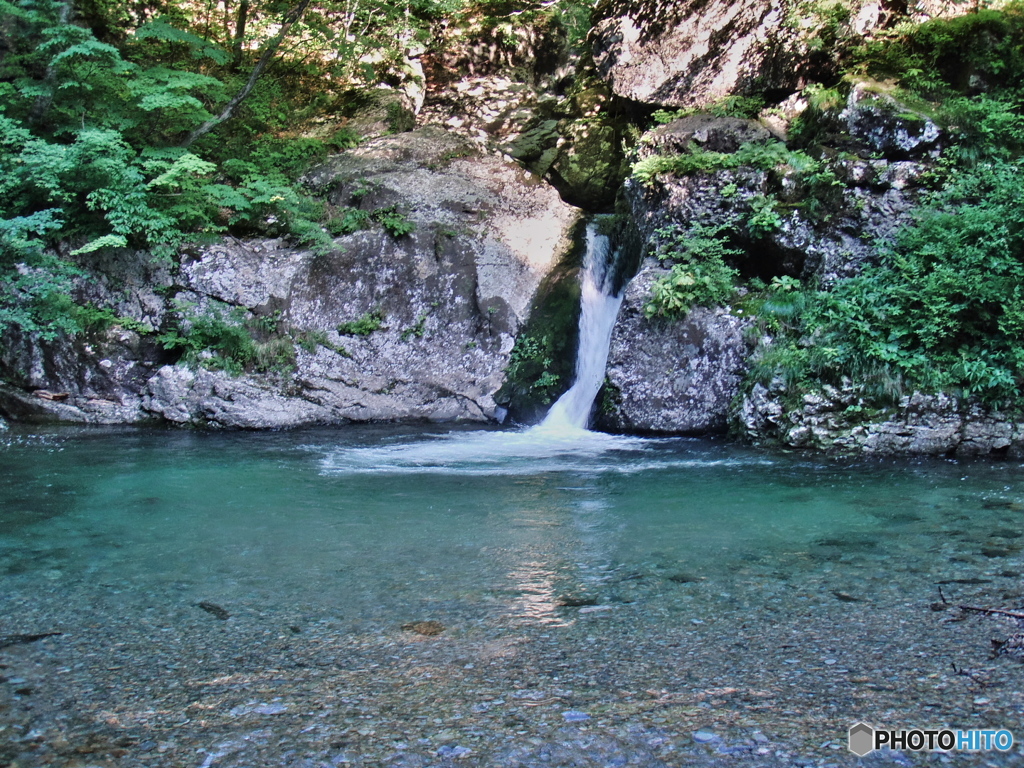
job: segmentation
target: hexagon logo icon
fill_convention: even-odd
[[[874,737],[873,739],[874,729],[863,722],[859,722],[849,728],[848,735],[848,750],[861,757],[863,757],[873,751]]]

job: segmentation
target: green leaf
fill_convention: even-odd
[[[107,234],[97,238],[80,247],[72,251],[70,255],[78,255],[93,252],[102,248],[122,248],[127,246],[127,242],[126,238],[120,235]]]

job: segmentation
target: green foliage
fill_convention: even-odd
[[[719,117],[733,117],[749,119],[756,118],[765,107],[765,100],[763,96],[729,95],[708,106],[699,108],[693,107],[674,110],[656,110],[651,116],[653,121],[658,124],[666,124],[678,119],[696,114],[704,113]]]
[[[388,206],[370,212],[350,207],[346,207],[334,212],[327,221],[325,225],[331,235],[337,237],[351,234],[370,227],[372,222],[380,223],[388,233],[397,238],[407,235],[415,230],[415,224],[410,221],[394,206]],[[356,199],[361,199],[367,190],[357,189],[352,196]]]
[[[880,264],[866,268],[861,275],[837,282],[831,290],[809,291],[803,298],[803,313],[777,325],[783,334],[761,360],[755,375],[763,380],[779,374],[793,382],[834,381],[845,375],[872,388],[878,397],[894,397],[909,388],[960,392],[993,403],[1019,399],[1024,370],[1024,216],[1019,203],[1024,187],[1021,161],[977,165],[937,195],[919,215],[916,225],[905,229],[890,248],[883,250]],[[772,306],[766,303],[761,312],[772,316]],[[776,308],[774,318],[781,322],[783,316]]]
[[[295,350],[291,338],[277,334],[277,319],[255,318],[241,307],[232,307],[219,302],[211,302],[203,309],[192,303],[177,301],[175,305],[176,326],[157,335],[157,339],[167,350],[180,352],[185,363],[239,375],[246,371],[287,373],[295,367]]]
[[[3,5],[18,31],[0,30],[5,47],[0,66],[0,229],[7,257],[0,264],[0,325],[38,330],[45,315],[48,333],[81,331],[73,317],[57,318],[55,307],[66,305],[74,269],[50,254],[58,242],[70,242],[72,258],[107,248],[128,247],[172,259],[186,243],[199,242],[226,231],[241,235],[288,235],[316,248],[331,247],[321,224],[323,207],[295,186],[295,179],[329,151],[353,146],[359,138],[343,128],[326,141],[282,135],[295,122],[294,100],[282,89],[281,78],[262,80],[230,129],[185,149],[179,146],[184,136],[219,109],[249,76],[235,71],[234,37],[218,38],[218,26],[199,18],[193,27],[189,5],[154,18],[133,20],[134,7],[112,4],[92,8],[90,18],[108,20],[110,28],[135,28],[132,36],[101,41],[88,26],[68,23],[66,3],[42,0],[33,4]],[[279,10],[255,2],[250,11],[248,30],[255,41],[276,21]],[[408,231],[401,217],[393,211],[381,214],[385,225],[398,236]]]
[[[506,373],[507,379],[518,383],[545,405],[549,405],[561,390],[563,382],[561,376],[552,370],[555,366],[556,356],[560,347],[553,333],[523,333],[517,339],[510,356],[510,361]]]
[[[733,298],[738,272],[726,264],[726,258],[743,253],[730,245],[728,227],[715,227],[697,224],[687,228],[675,225],[658,230],[656,254],[659,259],[672,264],[670,273],[656,281],[652,286],[650,299],[644,309],[647,317],[679,318],[685,316],[695,305],[711,306],[723,304]]]
[[[72,264],[56,256],[57,246],[74,261],[106,248],[127,248],[173,261],[190,243],[205,242],[221,234],[287,236],[316,249],[331,248],[330,235],[348,234],[375,220],[393,237],[406,237],[414,228],[405,214],[392,207],[368,213],[346,211],[329,218],[295,181],[328,152],[355,147],[361,137],[345,126],[322,140],[300,136],[312,119],[336,107],[339,95],[365,84],[399,87],[414,78],[407,49],[430,41],[435,25],[451,19],[503,30],[509,45],[531,44],[526,25],[582,41],[589,26],[591,0],[535,5],[518,2],[477,3],[466,0],[420,0],[404,6],[377,0],[311,2],[300,18],[286,16],[295,5],[258,0],[240,5],[154,4],[114,2],[73,5],[65,0],[0,1],[5,20],[0,31],[0,328],[18,327],[48,335],[81,332],[81,315],[71,298],[74,281],[83,277]],[[389,114],[393,131],[410,129],[409,113],[396,107]],[[193,141],[196,129],[227,110],[234,116]],[[207,331],[199,320],[200,333],[189,341],[168,341],[189,353]],[[264,76],[253,68],[264,53],[273,54]],[[228,356],[253,364],[240,349]],[[233,96],[247,94],[236,108]]]
[[[356,320],[339,324],[337,327],[337,332],[342,335],[367,336],[382,328],[385,316],[382,310],[377,309],[366,313]]]
[[[1024,5],[1015,2],[1006,4],[1001,10],[984,9],[947,19],[934,19],[919,25],[902,26],[865,44],[855,53],[855,60],[861,71],[879,79],[891,78],[899,81],[902,86],[932,100],[948,97],[968,90],[972,80],[984,82],[989,91],[1016,90],[1024,78],[1024,49],[1020,46],[1024,35]]]
[[[586,50],[588,34],[591,28],[591,19],[595,3],[591,0],[576,0],[568,2],[564,1],[553,4],[553,9],[556,21],[565,31],[568,44],[572,49],[580,51]]]
[[[638,161],[632,167],[631,176],[646,185],[652,185],[660,174],[671,173],[677,175],[688,175],[698,173],[705,173],[731,167],[735,167],[732,162],[732,155],[706,151],[695,147],[688,153],[677,155],[653,155]]]
[[[425,323],[431,312],[430,308],[419,315],[414,325],[404,329],[400,335],[401,341],[406,341],[414,337],[418,339],[423,337],[425,333]]]
[[[77,333],[83,329],[69,311],[74,305],[70,297],[73,281],[81,272],[74,266],[49,253],[20,253],[24,260],[18,260],[19,251],[5,247],[10,241],[4,230],[10,230],[11,221],[0,222],[0,333],[12,327],[39,334],[44,339],[52,339],[62,333]]]
[[[828,123],[827,116],[840,110],[845,103],[847,96],[837,87],[826,87],[819,83],[812,83],[803,89],[801,94],[807,102],[807,107],[791,123],[788,133],[790,141],[794,146],[807,146],[819,140]]]
[[[354,208],[344,208],[340,214],[336,214],[327,221],[326,225],[330,233],[336,237],[351,234],[368,227],[371,221],[370,213]]]
[[[350,358],[352,356],[344,346],[333,344],[330,340],[327,332],[318,330],[306,330],[304,331],[293,331],[292,336],[296,344],[297,344],[308,353],[315,353],[318,347],[324,347],[346,358]]]
[[[1021,104],[1017,98],[983,95],[974,97],[952,97],[943,103],[939,118],[948,133],[957,140],[957,146],[947,153],[947,161],[973,163],[988,159],[1007,160],[1019,156],[1024,150],[1024,117],[1021,113]]]
[[[842,0],[803,0],[791,4],[785,21],[787,25],[799,31],[808,50],[813,53],[820,52],[829,52],[834,55],[837,49],[849,46],[854,37],[850,24],[853,17],[851,3]]]
[[[79,305],[75,304],[68,309],[68,314],[81,330],[87,332],[97,332],[106,330],[113,327],[118,327],[144,335],[153,333],[154,329],[150,325],[128,317],[118,315],[111,309],[90,304]]]
[[[371,218],[381,224],[387,232],[396,238],[404,237],[415,230],[415,224],[407,219],[394,205],[376,210],[371,214]]]
[[[784,169],[802,176],[809,176],[823,171],[822,164],[804,152],[789,150],[783,142],[746,142],[735,153],[723,153],[706,150],[695,144],[691,144],[687,152],[676,155],[654,155],[639,161],[632,167],[632,176],[647,185],[652,184],[660,174],[667,173],[686,175],[712,172],[725,169],[733,169],[746,166],[768,171]]]
[[[783,221],[777,209],[777,201],[770,196],[760,195],[750,199],[751,211],[746,221],[746,228],[752,237],[757,238],[766,237],[781,228]]]

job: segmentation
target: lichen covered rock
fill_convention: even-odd
[[[744,332],[748,323],[723,308],[696,308],[681,320],[648,318],[644,311],[652,283],[667,272],[649,259],[628,287],[612,338],[607,373],[607,383],[611,389],[600,421],[603,427],[637,432],[704,433],[725,432],[728,426],[729,405],[737,394],[745,372],[750,346]]]
[[[743,398],[737,414],[737,423],[745,436],[755,442],[772,442],[794,447],[836,452],[884,455],[955,455],[960,456],[995,455],[1024,456],[1024,416],[1006,413],[943,394],[930,395],[917,393],[905,396],[892,406],[884,408],[872,407],[859,388],[847,381],[842,387],[825,386],[818,392],[805,394],[795,402],[779,381],[769,386],[755,384]]]

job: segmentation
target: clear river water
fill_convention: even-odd
[[[612,436],[578,430],[481,430],[384,426],[259,433],[21,426],[0,435],[0,756],[21,765],[517,765],[850,764],[845,729],[858,720],[894,726],[1013,727],[1024,742],[1021,661],[990,655],[990,641],[1020,631],[998,617],[958,611],[956,604],[1012,609],[1024,606],[1024,482],[1019,462],[847,459],[757,450],[720,441]],[[1008,765],[1022,760],[1017,745],[1006,754],[894,754],[886,760]]]

